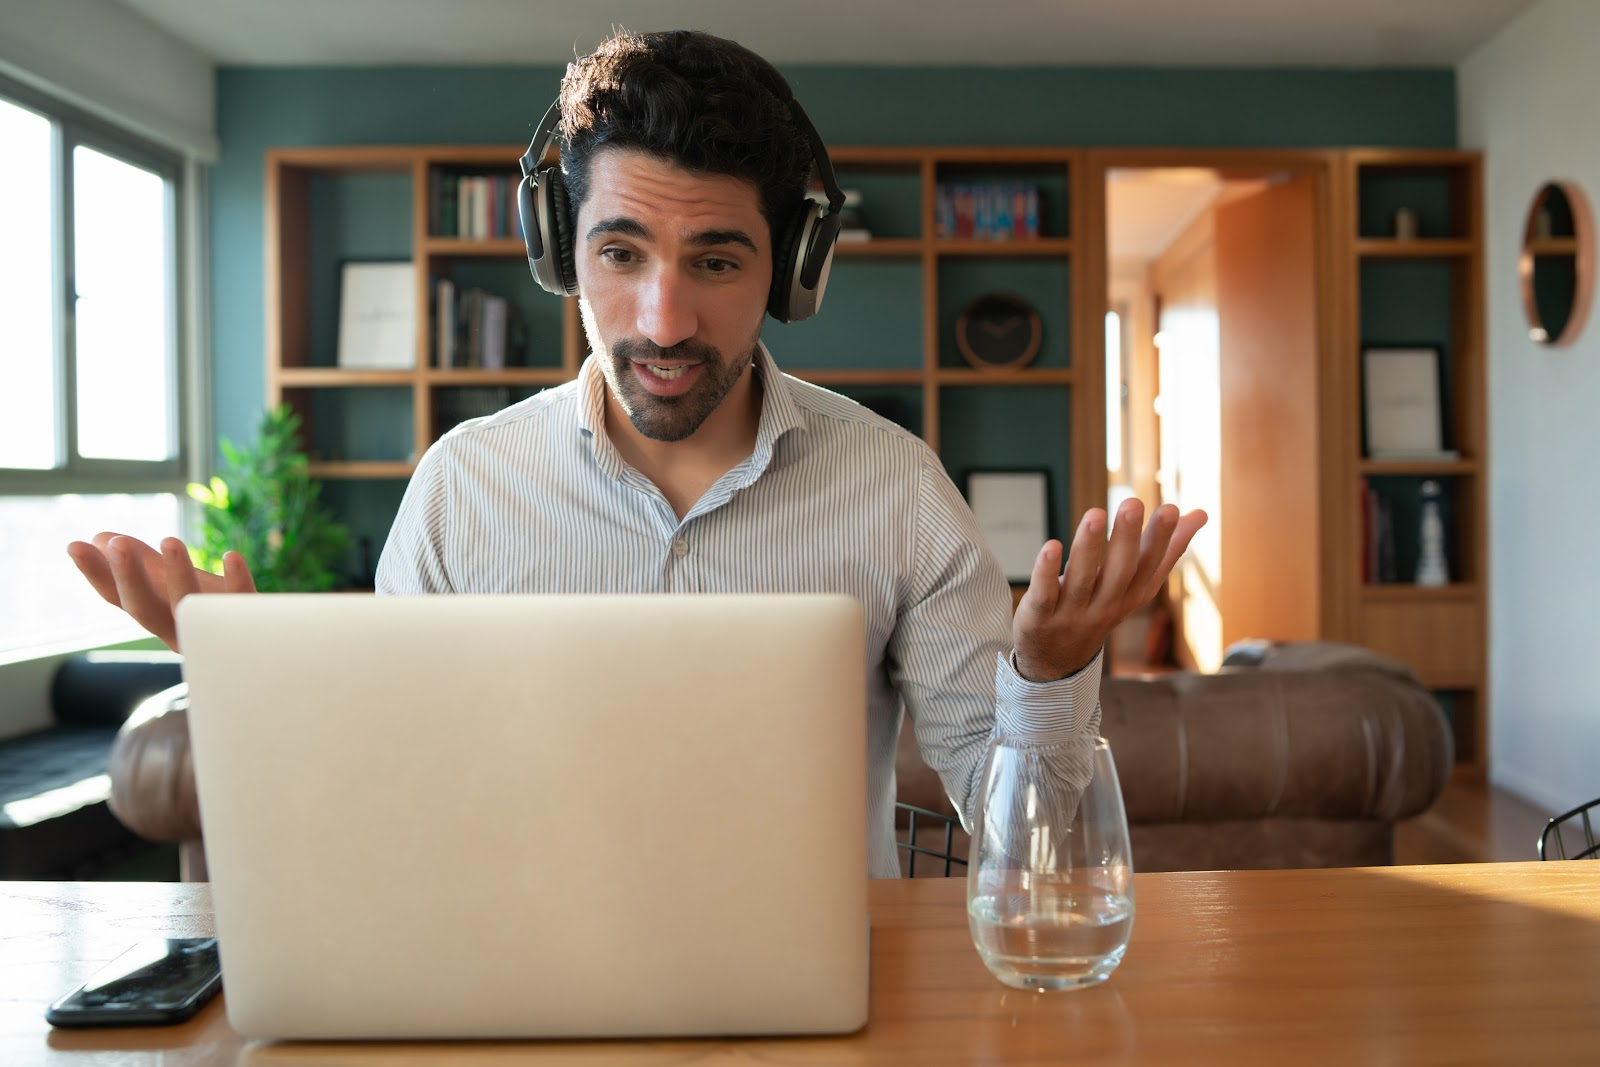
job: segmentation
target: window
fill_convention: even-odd
[[[0,83],[0,202],[8,205],[0,219],[0,410],[0,661],[65,647],[85,647],[138,634],[137,627],[95,595],[66,557],[65,544],[107,528],[151,539],[179,532],[185,470],[178,330],[178,200],[183,163],[176,158],[10,83]]]

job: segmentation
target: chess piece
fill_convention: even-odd
[[[1444,586],[1450,582],[1445,556],[1444,529],[1440,508],[1441,486],[1436,480],[1423,481],[1421,488],[1422,504],[1419,534],[1419,557],[1414,582],[1419,586]]]

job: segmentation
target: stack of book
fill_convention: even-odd
[[[441,369],[460,368],[500,369],[523,362],[524,337],[519,315],[507,299],[476,288],[459,290],[449,278],[437,278],[433,283],[434,365]]]
[[[467,238],[480,240],[521,236],[520,219],[517,212],[516,195],[520,178],[509,174],[474,175],[432,171],[429,180],[429,233],[435,236]]]
[[[1040,237],[1040,193],[1037,185],[1013,182],[990,182],[986,183],[940,183],[937,188],[936,217],[936,234],[941,238],[991,240],[1033,239]]]

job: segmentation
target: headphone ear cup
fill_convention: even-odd
[[[550,238],[548,253],[552,263],[558,270],[562,295],[573,296],[577,294],[578,288],[575,267],[575,249],[572,234],[572,217],[563,178],[559,168],[551,167],[546,170],[540,184],[549,188],[550,208],[550,224],[546,232]]]
[[[559,168],[547,167],[537,172],[533,178],[524,180],[525,198],[519,193],[519,207],[524,213],[525,242],[528,248],[530,268],[537,283],[547,291],[560,296],[574,296],[577,290],[567,197]],[[532,219],[527,217],[531,207]]]
[[[768,311],[777,321],[786,323],[794,320],[796,311],[795,288],[799,283],[805,254],[817,216],[817,206],[809,199],[804,201],[774,246],[772,283],[769,295]]]

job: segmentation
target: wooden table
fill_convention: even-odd
[[[0,1065],[337,1065],[574,1062],[586,1064],[741,1064],[972,1063],[1487,1064],[1600,1063],[1600,862],[1571,861],[1302,871],[1138,875],[1134,936],[1122,967],[1100,988],[1061,994],[1024,993],[1001,986],[985,971],[968,938],[961,879],[874,882],[871,1023],[862,1033],[842,1038],[611,1043],[245,1044],[231,1031],[218,1000],[189,1024],[168,1028],[53,1032],[41,1018],[45,1005],[143,935],[210,933],[209,887],[158,883],[0,883]]]

